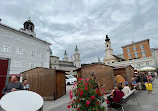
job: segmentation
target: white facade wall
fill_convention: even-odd
[[[130,60],[118,62],[116,62],[108,65],[116,67],[121,66],[131,65],[133,68],[138,69],[145,67],[156,67],[156,65],[154,59],[151,57],[145,57],[147,58],[143,58]]]
[[[50,44],[46,43],[46,42],[35,39],[29,35],[23,34],[19,32],[0,25],[0,57],[10,58],[11,59],[10,70],[10,74],[20,74],[20,73],[29,69],[31,69],[31,63],[32,64],[34,64],[34,66],[32,65],[34,67],[44,67],[49,68],[49,59],[50,53],[49,48]],[[10,46],[10,50],[9,52],[5,52],[4,49],[5,44]],[[18,54],[18,49],[21,48],[22,50],[22,54]],[[32,58],[32,51],[36,52],[35,53],[35,54]]]
[[[156,66],[157,69],[158,67],[158,48],[153,48],[151,49],[152,55],[153,56]]]

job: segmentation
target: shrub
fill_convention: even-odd
[[[90,79],[88,78],[85,80],[80,78],[78,82],[79,83],[75,83],[73,88],[74,89],[70,90],[70,98],[72,101],[71,100],[68,106],[66,107],[71,108],[72,108],[77,111],[77,110],[84,111],[104,111],[105,109],[106,108],[102,105],[105,100],[104,95],[105,95],[104,91],[105,90],[101,88],[97,88],[98,84],[98,83],[91,78]]]

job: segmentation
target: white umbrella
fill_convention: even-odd
[[[144,67],[140,69],[137,70],[140,71],[155,71],[157,69],[153,67]]]

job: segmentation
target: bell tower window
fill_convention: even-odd
[[[108,43],[107,46],[108,48]]]

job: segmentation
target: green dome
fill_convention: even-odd
[[[75,51],[78,51],[78,49],[76,45]]]

